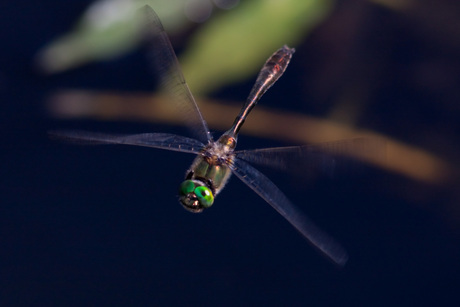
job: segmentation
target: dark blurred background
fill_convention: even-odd
[[[85,117],[69,120],[52,116],[47,103],[56,91],[69,88],[128,93],[153,92],[152,74],[142,47],[110,61],[96,61],[57,74],[46,74],[36,64],[37,53],[54,39],[70,30],[91,2],[45,0],[38,2],[19,0],[0,4],[0,83],[1,115],[0,302],[1,306],[32,305],[173,305],[358,306],[416,305],[421,306],[454,306],[459,304],[460,272],[459,147],[460,119],[460,2],[452,0],[384,1],[347,0],[331,2],[330,10],[305,38],[297,42],[295,55],[286,73],[261,101],[261,106],[325,119],[376,133],[443,163],[443,170],[421,179],[380,165],[360,165],[359,174],[340,174],[336,177],[291,175],[261,168],[294,203],[347,248],[351,258],[345,268],[338,268],[316,253],[284,219],[236,178],[232,178],[211,209],[201,214],[187,213],[176,201],[176,190],[194,156],[167,151],[121,146],[73,146],[49,140],[46,131],[54,129],[79,129],[119,133],[136,133],[154,131],[188,134],[184,127],[134,120],[125,121]],[[255,77],[223,86],[208,96],[216,100],[244,101]],[[239,145],[242,149],[296,144],[278,139],[245,135],[243,130]],[[193,24],[171,38],[179,53],[186,48],[187,38],[206,24]],[[233,12],[216,9],[210,20]],[[392,161],[412,161],[409,156],[390,157]],[[245,10],[244,0],[232,10]]]

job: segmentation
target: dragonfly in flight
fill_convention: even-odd
[[[195,154],[195,158],[179,188],[179,202],[190,212],[200,212],[212,206],[215,198],[222,190],[232,174],[236,176],[270,205],[301,233],[316,249],[341,267],[348,261],[348,255],[344,248],[331,237],[316,226],[308,217],[295,207],[274,183],[263,174],[248,163],[248,161],[267,165],[278,164],[290,154],[297,154],[310,151],[315,145],[296,146],[235,151],[239,131],[250,112],[262,96],[281,76],[285,71],[295,50],[285,45],[271,55],[263,66],[245,103],[230,129],[224,133],[217,141],[214,140],[181,72],[178,61],[168,37],[157,15],[150,7],[141,8],[145,40],[152,52],[152,60],[155,70],[159,72],[163,88],[173,96],[178,108],[184,115],[184,119],[196,137],[192,138],[166,133],[148,133],[129,135],[118,135],[81,131],[49,131],[50,136],[72,141],[96,144],[119,144],[141,146]]]

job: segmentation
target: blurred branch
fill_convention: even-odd
[[[416,0],[369,0],[369,1],[395,10],[399,10],[407,8],[411,6],[415,5]]]
[[[386,170],[400,174],[412,179],[432,184],[442,184],[450,180],[454,175],[452,168],[446,161],[423,149],[408,145],[381,134],[366,130],[357,129],[328,120],[276,110],[259,106],[251,115],[251,120],[246,123],[241,132],[260,137],[272,138],[299,144],[324,142],[335,140],[362,137],[378,139],[385,141],[386,149],[386,159],[375,156],[361,156],[366,162]],[[177,125],[183,125],[181,118],[177,113],[175,106],[166,99],[160,96],[140,94],[136,95],[124,95],[83,91],[64,91],[53,96],[49,101],[48,110],[54,117],[68,119],[92,118],[102,120],[140,120]],[[231,125],[233,118],[239,111],[241,104],[236,102],[230,105],[223,105],[211,100],[200,100],[200,108],[210,127],[220,130],[225,130]]]

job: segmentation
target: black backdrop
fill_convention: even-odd
[[[89,3],[84,1],[28,1],[22,0],[0,5],[0,98],[1,117],[0,236],[0,301],[2,305],[214,305],[354,306],[399,305],[455,305],[459,300],[459,242],[458,207],[455,188],[435,189],[431,198],[407,197],[407,193],[418,194],[420,190],[433,188],[412,182],[409,189],[389,189],[390,184],[402,185],[409,180],[371,167],[363,177],[351,180],[321,178],[306,183],[294,177],[267,170],[267,175],[322,228],[338,239],[350,252],[350,260],[345,268],[339,269],[320,256],[273,210],[234,177],[217,199],[213,208],[198,216],[184,211],[176,200],[176,189],[193,157],[185,154],[140,148],[71,146],[48,140],[46,130],[60,128],[79,128],[98,131],[123,132],[159,131],[184,133],[184,129],[141,123],[123,123],[86,120],[67,122],[50,118],[44,107],[47,95],[60,88],[116,89],[120,91],[149,91],[152,86],[144,54],[137,52],[112,62],[93,64],[55,76],[43,76],[33,66],[33,55],[48,42],[68,30]],[[413,57],[402,53],[388,67],[386,87],[377,100],[373,118],[381,118],[368,126],[411,142],[411,133],[395,130],[394,122],[406,120],[410,127],[429,126],[435,132],[440,121],[452,128],[444,141],[456,142],[458,105],[430,104],[437,95],[425,96],[401,82],[394,86],[394,76],[401,73],[397,67]],[[409,55],[414,47],[420,59],[435,54],[448,65],[454,85],[442,93],[458,99],[459,49],[425,44],[424,38],[413,35],[408,24],[404,31],[387,30]],[[290,67],[280,83],[267,94],[263,103],[276,107],[280,96],[294,102],[303,91],[294,92],[289,98],[286,88],[298,79],[301,69]],[[251,81],[215,94],[224,99],[228,91],[236,98],[243,100]],[[242,136],[242,147],[264,147],[270,141]],[[308,55],[314,47],[306,43],[298,47],[297,58]],[[392,108],[377,107],[389,101],[397,101],[405,97],[406,105]],[[318,106],[309,108],[306,100],[303,112],[320,113]],[[282,107],[294,112],[299,109],[285,102]],[[391,17],[384,14],[377,16],[387,22]],[[342,7],[354,1],[342,1]]]

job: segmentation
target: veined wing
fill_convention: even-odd
[[[344,140],[299,146],[279,147],[237,151],[235,153],[237,157],[246,161],[260,165],[272,167],[277,169],[293,171],[298,170],[302,172],[316,170],[331,175],[337,171],[343,174],[352,173],[357,166],[356,161],[383,161],[385,158],[385,141],[377,138],[357,138]]]
[[[146,42],[148,46],[150,54],[150,59],[156,72],[161,80],[161,85],[162,93],[170,97],[172,101],[177,104],[179,113],[183,116],[184,121],[198,139],[204,143],[208,143],[212,138],[208,128],[181,71],[178,61],[172,46],[159,18],[150,6],[145,5],[141,10],[141,14],[144,19],[143,30],[143,38]]]
[[[82,144],[121,144],[148,147],[188,153],[198,154],[205,145],[199,141],[194,139],[172,134],[162,133],[149,133],[129,135],[118,135],[81,131],[50,131],[49,134],[52,138],[57,138],[66,141]]]
[[[299,211],[287,198],[279,189],[276,185],[260,172],[245,162],[236,158],[234,162],[230,167],[235,175],[246,184],[267,202],[300,232],[312,245],[338,265],[342,266],[347,262],[348,258],[347,252],[333,239],[328,235],[322,231],[306,216]]]

